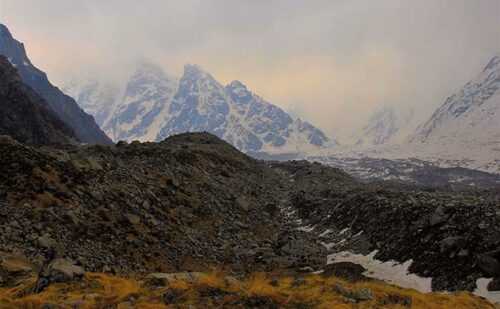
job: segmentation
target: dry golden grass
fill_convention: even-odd
[[[54,284],[38,295],[29,292],[35,280],[29,280],[18,287],[7,289],[0,289],[0,308],[40,308],[45,304],[56,304],[64,308],[143,308],[147,309],[164,308],[244,308],[252,307],[277,308],[424,308],[428,309],[465,308],[495,308],[492,304],[469,293],[443,294],[435,293],[423,294],[413,290],[399,288],[379,282],[374,281],[351,283],[335,278],[325,278],[318,275],[309,275],[300,280],[290,277],[276,277],[259,273],[240,280],[215,271],[197,276],[192,279],[178,279],[165,285],[158,286],[147,280],[139,280],[94,273],[87,274],[82,282],[67,284]],[[356,303],[337,292],[339,284],[344,289],[354,291],[366,288],[372,291],[373,299]]]

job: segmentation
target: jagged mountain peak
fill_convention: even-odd
[[[179,81],[179,91],[186,95],[190,93],[192,95],[199,94],[201,99],[197,101],[197,104],[206,105],[206,104],[211,105],[220,103],[222,99],[223,85],[218,82],[211,74],[204,70],[201,66],[193,64],[186,64],[184,67],[184,72]],[[217,99],[211,96],[217,93]]]
[[[28,67],[32,67],[32,62],[28,59],[25,48],[23,43],[16,40],[11,33],[7,26],[0,24],[0,54],[5,55],[10,62],[16,67],[20,66]],[[37,69],[37,74],[42,75],[46,75],[42,72]],[[21,76],[23,71],[20,67],[21,71]]]
[[[154,63],[147,61],[141,61],[136,66],[135,70],[123,86],[114,101],[113,107],[108,112],[108,117],[103,126],[106,132],[115,140],[135,140],[148,141],[155,140],[161,126],[168,114],[169,105],[177,88],[177,80],[169,76],[162,67]]]
[[[183,76],[185,77],[190,76],[188,77],[199,78],[206,78],[208,77],[213,78],[212,76],[199,65],[195,64],[185,64],[184,67],[184,72]]]
[[[209,132],[229,142],[246,153],[283,151],[296,153],[310,149],[325,146],[329,140],[321,131],[305,121],[295,120],[280,108],[266,101],[252,92],[241,81],[234,81],[224,86],[209,73],[198,65],[188,64],[184,66],[184,71],[180,79],[172,78],[156,66],[147,64],[132,76],[125,85],[125,95],[117,100],[104,126],[105,131],[116,140],[122,139],[129,140],[138,139],[144,141],[151,140],[160,141],[172,135],[187,132]]]
[[[128,81],[128,86],[133,86],[138,83],[144,85],[148,83],[162,84],[164,81],[168,81],[175,80],[175,78],[171,76],[160,66],[151,62],[146,61],[142,61],[137,63],[135,69],[132,73]]]

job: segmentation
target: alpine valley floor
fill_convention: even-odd
[[[160,143],[120,143],[110,146],[28,146],[5,136],[0,138],[0,304],[6,308],[79,308],[178,307],[306,308],[338,306],[348,308],[447,308],[494,308],[490,302],[473,295],[478,281],[487,277],[489,293],[500,289],[500,193],[494,189],[458,191],[376,183],[368,184],[359,182],[341,170],[304,161],[270,162],[252,159],[216,137],[205,132],[173,136]],[[347,253],[363,255],[375,252],[373,258],[383,262],[404,263],[414,275],[431,279],[429,289],[453,292],[432,294],[399,288],[369,277],[368,266],[340,259]]]

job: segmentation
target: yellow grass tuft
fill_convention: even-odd
[[[244,308],[254,306],[275,306],[281,308],[394,308],[452,309],[469,308],[473,309],[494,308],[492,304],[467,292],[448,294],[435,293],[423,294],[413,290],[400,288],[377,281],[350,283],[337,278],[327,278],[317,275],[310,275],[303,277],[272,276],[265,273],[256,273],[244,278],[236,278],[221,272],[213,271],[192,277],[181,276],[163,285],[155,286],[146,280],[119,277],[96,273],[88,273],[83,281],[66,284],[54,284],[38,295],[31,293],[34,283],[34,279],[27,280],[17,287],[0,289],[0,309],[11,308],[40,308],[46,304],[56,304],[65,308],[136,308],[153,309],[181,307],[206,308]],[[373,299],[355,302],[343,294],[362,290],[367,289],[373,294]]]

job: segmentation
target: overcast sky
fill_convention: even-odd
[[[255,92],[273,103],[298,114],[333,135],[343,135],[361,124],[376,107],[386,105],[413,107],[421,114],[426,114],[442,103],[446,97],[476,75],[493,55],[500,53],[500,0],[301,0],[80,0],[0,0],[0,21],[8,26],[16,38],[24,42],[32,61],[47,73],[55,83],[60,84],[71,75],[91,69],[101,75],[121,76],[136,59],[146,58],[161,63],[170,74],[181,75],[184,63],[198,63],[223,83],[236,79],[245,83]]]

